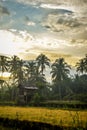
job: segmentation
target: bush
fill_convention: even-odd
[[[12,101],[6,102],[8,101],[4,102],[6,101],[2,102],[0,102],[0,105],[3,106],[15,106],[17,104],[14,102],[10,102]]]
[[[73,108],[86,109],[87,107],[87,103],[85,103],[74,101],[45,101],[47,102],[42,102],[41,101],[40,106],[44,107],[48,107],[61,108]]]

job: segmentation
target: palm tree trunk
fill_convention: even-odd
[[[61,100],[61,85],[59,85],[59,100]]]

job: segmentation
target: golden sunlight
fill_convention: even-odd
[[[4,80],[9,78],[11,73],[6,72],[2,73],[0,71],[0,79],[3,79]]]

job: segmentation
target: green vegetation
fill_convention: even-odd
[[[0,102],[14,102],[14,104],[18,102],[19,87],[21,83],[21,86],[33,86],[38,88],[37,92],[34,93],[28,96],[26,105],[30,104],[30,102],[37,105],[41,102],[50,100],[51,101],[55,101],[53,100],[60,101],[72,101],[74,100],[84,102],[86,103],[87,101],[87,55],[83,58],[78,61],[75,67],[76,71],[76,73],[73,77],[70,73],[70,70],[73,68],[65,62],[64,58],[62,58],[56,59],[54,63],[51,63],[50,59],[45,56],[44,54],[40,54],[35,60],[29,61],[25,61],[16,56],[15,55],[9,58],[5,56],[0,56],[0,69],[1,73],[0,82]],[[47,69],[50,71],[50,76],[52,80],[51,83],[48,82],[46,78],[47,76],[45,72],[45,68],[46,70],[49,66],[51,68]],[[4,79],[3,74],[4,72],[8,72],[10,73],[10,77],[6,80]],[[48,66],[47,68],[45,67]]]
[[[87,126],[87,110],[86,112],[87,106],[87,55],[77,63],[75,67],[77,73],[73,76],[71,76],[70,71],[73,68],[65,62],[64,58],[62,58],[56,59],[54,63],[51,63],[50,59],[45,56],[44,54],[40,54],[35,60],[29,61],[25,61],[16,56],[9,58],[5,56],[0,56],[0,69],[1,73],[0,82],[0,122],[11,125],[12,122],[13,126],[15,121],[16,123],[15,125],[22,123],[24,126],[24,130],[28,125],[30,121],[31,126],[37,126],[37,122],[40,130],[41,130],[40,126],[46,126],[47,124],[51,125],[51,129],[53,125],[53,130],[54,130],[54,126],[57,127],[65,129],[73,130],[74,128],[77,130],[86,130]],[[24,92],[25,92],[23,88],[25,86],[29,86],[35,88],[36,86],[37,90],[35,92],[31,91],[30,90],[26,97]],[[50,71],[50,75],[52,80],[50,84],[46,78],[47,76],[44,70],[50,67],[48,70]],[[8,72],[10,73],[10,77],[8,77],[8,80],[3,78],[4,72]],[[17,105],[21,105],[22,106],[26,105],[26,109],[25,107],[17,107]],[[31,106],[38,106],[37,108],[33,107],[28,107]],[[22,92],[23,94],[22,95],[18,92]],[[19,97],[20,95],[21,97],[21,101]],[[9,106],[15,106],[13,107],[7,107]],[[45,107],[46,108],[41,108],[41,107]],[[45,123],[43,124],[40,123]]]

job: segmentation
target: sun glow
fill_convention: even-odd
[[[0,53],[4,54],[13,55],[17,55],[19,53],[20,49],[21,46],[22,48],[23,42],[24,42],[22,38],[8,31],[0,30],[0,43],[2,43],[0,47]]]
[[[11,73],[6,72],[2,73],[0,71],[0,79],[8,79],[10,77]]]

